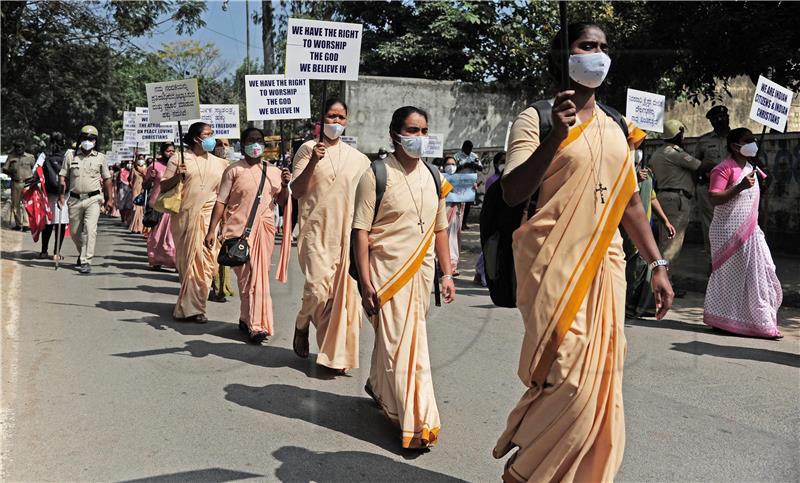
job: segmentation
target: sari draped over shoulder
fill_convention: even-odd
[[[625,208],[638,188],[628,142],[639,143],[645,134],[630,124],[628,141],[614,120],[597,108],[592,119],[572,128],[560,146],[542,181],[536,213],[513,234],[518,306],[526,326],[517,375],[528,388],[508,418],[508,423],[493,452],[496,459],[519,447],[503,476],[505,481],[612,481],[622,459],[624,444],[624,420],[622,398],[622,372],[626,344],[624,334],[625,264],[619,227]],[[524,162],[538,146],[538,117],[532,108],[522,112],[512,128],[509,158],[504,177]]]
[[[391,423],[399,428],[403,448],[417,448],[431,446],[436,443],[440,429],[440,420],[433,389],[426,328],[426,322],[434,276],[434,233],[448,229],[444,198],[453,187],[440,175],[442,197],[438,199],[434,180],[427,168],[420,163],[406,176],[400,163],[391,155],[386,160],[387,179],[386,190],[376,215],[375,210],[375,176],[371,170],[365,172],[358,187],[353,228],[368,231],[370,278],[380,300],[380,311],[370,319],[375,331],[375,340],[368,383],[370,393]]]
[[[184,153],[186,169],[183,184],[180,212],[171,216],[170,225],[176,253],[175,260],[181,283],[178,299],[173,314],[175,318],[185,318],[205,313],[212,279],[217,268],[216,256],[219,248],[217,243],[213,249],[206,248],[203,243],[209,224],[223,172],[228,165],[227,161],[208,153],[199,157],[187,149]],[[175,173],[180,160],[180,154],[176,154],[170,160],[164,175],[164,179],[170,179]]]
[[[316,363],[334,369],[358,368],[358,341],[361,318],[361,307],[357,284],[348,274],[350,231],[352,222],[355,190],[361,175],[370,165],[369,158],[341,141],[327,148],[326,154],[315,167],[307,192],[298,199],[298,219],[299,229],[297,243],[298,262],[305,278],[301,308],[296,319],[296,327],[300,330],[307,330],[310,323],[315,325],[318,348]],[[316,140],[304,143],[295,155],[293,177],[297,178],[307,168]]]
[[[753,187],[743,191],[726,203],[715,206],[709,232],[712,255],[712,272],[708,283],[704,306],[704,321],[707,325],[741,335],[771,338],[781,336],[777,321],[777,313],[782,301],[782,288],[776,274],[775,266],[763,233],[758,224],[758,214],[760,194],[759,184],[755,183]],[[738,183],[754,170],[750,163],[740,169],[733,160],[729,159],[720,163],[711,173],[712,183],[711,191],[725,189]]]

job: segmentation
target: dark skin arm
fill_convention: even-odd
[[[634,243],[643,259],[649,264],[655,260],[660,259],[661,255],[655,241],[640,198],[638,193],[633,193],[625,209],[622,219],[622,225],[628,235]],[[667,275],[666,267],[661,266],[654,268],[651,282],[656,304],[656,318],[661,320],[666,314],[673,302],[674,294]]]
[[[216,239],[217,227],[223,215],[226,206],[224,202],[217,201],[214,206],[206,236],[204,240],[204,246],[209,249],[213,248]]]
[[[526,161],[511,172],[501,178],[504,201],[510,206],[516,206],[528,200],[538,188],[561,143],[568,135],[569,126],[576,121],[577,112],[575,103],[571,99],[576,92],[571,90],[558,93],[554,102],[552,113],[552,129]]]
[[[356,260],[362,296],[362,304],[368,316],[372,316],[377,314],[380,304],[377,292],[371,281],[369,262],[368,231],[357,229],[354,237]]]
[[[110,177],[103,180],[103,187],[105,198],[105,207],[108,213],[113,211],[114,207],[114,203],[112,183],[112,178]]]
[[[708,191],[711,204],[714,206],[720,205],[726,203],[737,196],[742,192],[753,187],[755,184],[755,171],[743,178],[741,182],[723,191],[717,192]]]
[[[314,170],[321,159],[325,156],[326,148],[324,143],[319,142],[314,146],[311,157],[306,167],[298,177],[292,181],[292,194],[294,198],[299,199],[303,197],[307,193],[313,174]]]
[[[165,192],[170,190],[176,186],[186,172],[186,167],[184,163],[179,163],[176,172],[174,176],[168,179],[162,180],[160,184],[161,186],[161,191]]]

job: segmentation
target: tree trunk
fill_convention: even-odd
[[[263,61],[264,74],[271,74],[275,73],[274,56],[273,27],[273,9],[271,0],[262,0],[262,38],[264,58]],[[275,121],[268,121],[265,127],[270,134],[274,134],[276,129]]]

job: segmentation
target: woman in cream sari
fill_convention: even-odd
[[[628,123],[627,141],[620,125],[595,102],[595,90],[602,82],[610,65],[605,34],[594,24],[575,24],[568,27],[570,51],[569,72],[575,89],[560,92],[553,101],[550,133],[539,139],[539,118],[534,107],[523,111],[512,126],[506,167],[502,179],[505,200],[511,207],[527,201],[538,187],[540,191],[536,212],[513,235],[517,285],[517,302],[526,326],[517,375],[528,388],[509,416],[508,423],[493,452],[497,459],[518,448],[506,465],[503,481],[611,481],[621,463],[624,444],[624,417],[622,401],[622,376],[624,353],[625,262],[618,228],[621,223],[647,262],[653,266],[652,286],[660,320],[672,303],[672,290],[638,195],[631,148],[643,140],[644,133]],[[558,79],[560,67],[557,36],[550,61]]]
[[[187,147],[181,161],[181,154],[177,154],[170,159],[161,183],[161,193],[169,191],[183,181],[180,212],[171,216],[170,225],[175,246],[176,264],[181,283],[181,288],[173,315],[176,320],[188,320],[200,323],[208,321],[205,315],[212,277],[217,268],[216,257],[218,248],[210,249],[204,246],[204,239],[207,231],[223,172],[228,165],[227,161],[211,154],[216,144],[211,127],[202,121],[191,125],[183,140]]]

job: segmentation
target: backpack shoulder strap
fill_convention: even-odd
[[[626,139],[628,138],[629,132],[627,124],[623,116],[615,109],[597,101],[597,105],[619,125],[624,134]]]
[[[537,112],[539,117],[539,140],[543,139],[548,135],[552,128],[552,122],[551,117],[552,111],[552,107],[549,100],[543,99],[535,102],[529,106],[534,108]]]
[[[438,169],[433,165],[426,161],[422,161],[427,168],[433,177],[437,194],[437,199],[440,199],[442,191],[441,188],[441,182],[440,173]]]
[[[376,193],[374,209],[374,214],[373,221],[377,216],[379,207],[386,189],[387,179],[386,165],[384,160],[378,159],[372,162],[371,168],[375,176],[376,188]]]

